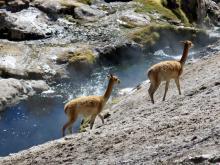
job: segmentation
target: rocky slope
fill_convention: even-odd
[[[46,1],[40,0],[0,0],[0,77],[5,79],[10,78],[30,80],[43,80],[48,84],[57,83],[71,78],[90,73],[96,66],[111,64],[118,64],[126,60],[135,60],[144,55],[144,50],[148,51],[167,46],[172,48],[178,40],[191,39],[200,46],[204,46],[203,44],[211,41],[204,32],[197,29],[190,23],[199,20],[204,20],[210,17],[210,24],[218,25],[219,21],[219,8],[218,4],[212,1],[205,0],[201,1],[201,5],[195,9],[185,5],[184,1],[168,1],[162,5],[162,1],[151,0],[145,1],[140,0],[128,2],[105,3],[105,1],[81,0],[50,0]],[[184,13],[194,13],[196,18],[187,17]],[[193,1],[192,6],[198,6],[198,2]],[[10,102],[6,102],[3,107],[10,105]],[[203,12],[203,14],[197,14]],[[186,25],[191,27],[185,27]]]
[[[97,118],[94,129],[84,133],[70,135],[58,140],[49,142],[15,154],[0,159],[0,164],[8,165],[11,164],[102,164],[193,164],[197,163],[202,164],[213,164],[220,163],[220,146],[219,142],[220,138],[220,98],[220,76],[219,72],[220,68],[220,55],[219,42],[216,45],[207,47],[201,54],[209,52],[209,55],[195,62],[191,62],[186,65],[181,80],[182,95],[178,95],[176,87],[172,82],[165,102],[161,102],[165,86],[161,85],[155,97],[156,103],[152,105],[148,96],[147,91],[149,83],[145,82],[139,86],[130,93],[122,97],[119,102],[110,109],[110,117],[106,118],[104,126]]]

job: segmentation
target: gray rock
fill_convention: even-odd
[[[29,8],[16,13],[12,13],[3,9],[0,9],[0,22],[2,26],[0,27],[0,31],[2,30],[6,33],[7,37],[8,38],[12,40],[22,40],[39,39],[49,37],[53,32],[54,31],[48,26],[49,22],[49,19],[46,14],[42,13],[42,12],[35,8]]]
[[[83,5],[83,4],[74,0],[46,0],[48,1],[42,0],[33,0],[32,5],[38,8],[46,13],[50,14],[62,14],[60,13],[74,15],[74,8],[79,6]],[[49,15],[51,16],[53,15]]]
[[[6,41],[7,42],[2,42],[0,45],[0,76],[6,78],[12,77],[14,78],[34,80],[40,80],[44,79],[52,81],[53,80],[67,77],[67,73],[64,66],[56,64],[55,61],[57,55],[61,50],[62,52],[62,47],[55,47],[47,46],[49,47],[39,46],[32,46],[25,45],[21,43],[8,42]]]
[[[46,83],[46,82],[41,80],[37,81],[32,80],[32,81],[19,80],[17,79],[10,78],[8,79],[0,79],[0,112],[4,108],[11,105],[18,103],[19,101],[23,99],[27,99],[28,97],[33,95],[37,93],[40,93],[44,91],[49,89],[49,87]]]
[[[183,10],[184,10],[187,15],[191,17],[189,18],[192,20],[198,21],[196,22],[203,25],[207,25],[210,26],[210,24],[219,25],[220,17],[220,7],[212,0],[191,0],[190,3],[187,1],[182,1]]]
[[[74,11],[74,17],[80,19],[86,20],[88,21],[92,21],[97,20],[97,19],[105,16],[105,12],[101,10],[95,8],[88,5],[82,5],[80,6],[75,8]]]
[[[124,13],[120,16],[119,20],[118,20],[121,25],[128,27],[140,27],[149,25],[151,20],[149,16],[145,14],[140,14],[135,12],[131,10],[132,11],[128,11]]]

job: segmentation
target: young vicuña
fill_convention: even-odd
[[[111,74],[107,77],[109,78],[109,82],[106,90],[103,96],[86,96],[74,99],[70,101],[65,105],[64,109],[66,116],[67,114],[68,119],[67,123],[63,126],[62,131],[62,135],[65,136],[65,131],[67,127],[70,133],[72,133],[72,126],[75,121],[79,115],[81,115],[85,117],[87,117],[91,116],[90,123],[90,129],[92,129],[96,116],[98,115],[104,125],[104,119],[102,115],[100,113],[103,109],[111,94],[114,84],[116,84],[120,83],[120,80],[116,77]]]

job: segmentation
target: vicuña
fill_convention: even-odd
[[[70,133],[72,133],[72,126],[75,121],[79,115],[81,115],[85,117],[91,117],[90,120],[90,129],[92,129],[92,128],[97,115],[101,119],[103,124],[104,124],[104,119],[102,115],[100,113],[103,109],[111,94],[114,84],[116,84],[120,83],[120,81],[117,77],[110,74],[109,76],[108,74],[109,82],[107,88],[103,96],[86,96],[74,99],[70,101],[65,105],[64,109],[66,116],[67,114],[68,119],[67,123],[63,126],[62,131],[62,135],[65,136],[65,131],[67,127]]]
[[[183,67],[186,61],[188,54],[189,50],[193,45],[193,43],[191,41],[187,40],[185,41],[180,41],[184,44],[184,48],[182,56],[180,60],[178,61],[164,61],[154,65],[148,70],[148,77],[150,81],[150,86],[148,90],[149,96],[150,94],[151,101],[154,105],[154,98],[153,96],[155,92],[158,88],[161,82],[162,81],[166,81],[164,97],[163,95],[163,101],[165,100],[166,94],[168,89],[169,83],[171,79],[174,79],[180,95],[181,93],[179,79],[179,78],[183,71]]]

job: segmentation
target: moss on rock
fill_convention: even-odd
[[[68,60],[70,64],[74,64],[80,62],[85,62],[89,64],[93,64],[95,61],[95,57],[93,51],[89,49],[83,49],[79,50],[75,52],[69,53],[69,60]]]
[[[156,12],[160,14],[164,17],[168,19],[174,20],[178,20],[177,16],[170,10],[163,6],[161,0],[137,0],[135,1],[142,3],[140,4],[144,4],[136,10],[139,12]]]
[[[145,27],[139,28],[136,29],[129,34],[128,35],[129,39],[130,39],[142,45],[146,49],[152,48],[156,46],[156,42],[159,46],[166,45],[172,46],[173,42],[174,42],[186,39],[192,40],[196,40],[196,38],[206,38],[208,41],[208,37],[205,31],[200,29],[189,27],[176,26],[168,24],[152,24],[150,25]]]
[[[172,8],[171,6],[170,8],[168,1],[166,0],[137,0],[135,1],[142,3],[140,4],[144,4],[136,10],[140,12],[152,12],[150,13],[156,12],[160,14],[162,16],[160,17],[165,17],[166,19],[175,21],[179,20],[187,26],[190,26],[189,21],[186,15],[181,8],[181,0],[175,0],[176,6]]]
[[[79,63],[94,64],[95,60],[95,56],[92,50],[88,48],[81,48],[79,49],[78,49],[74,51],[66,51],[58,55],[57,60],[58,63],[69,63],[70,65],[73,64],[73,65]]]

